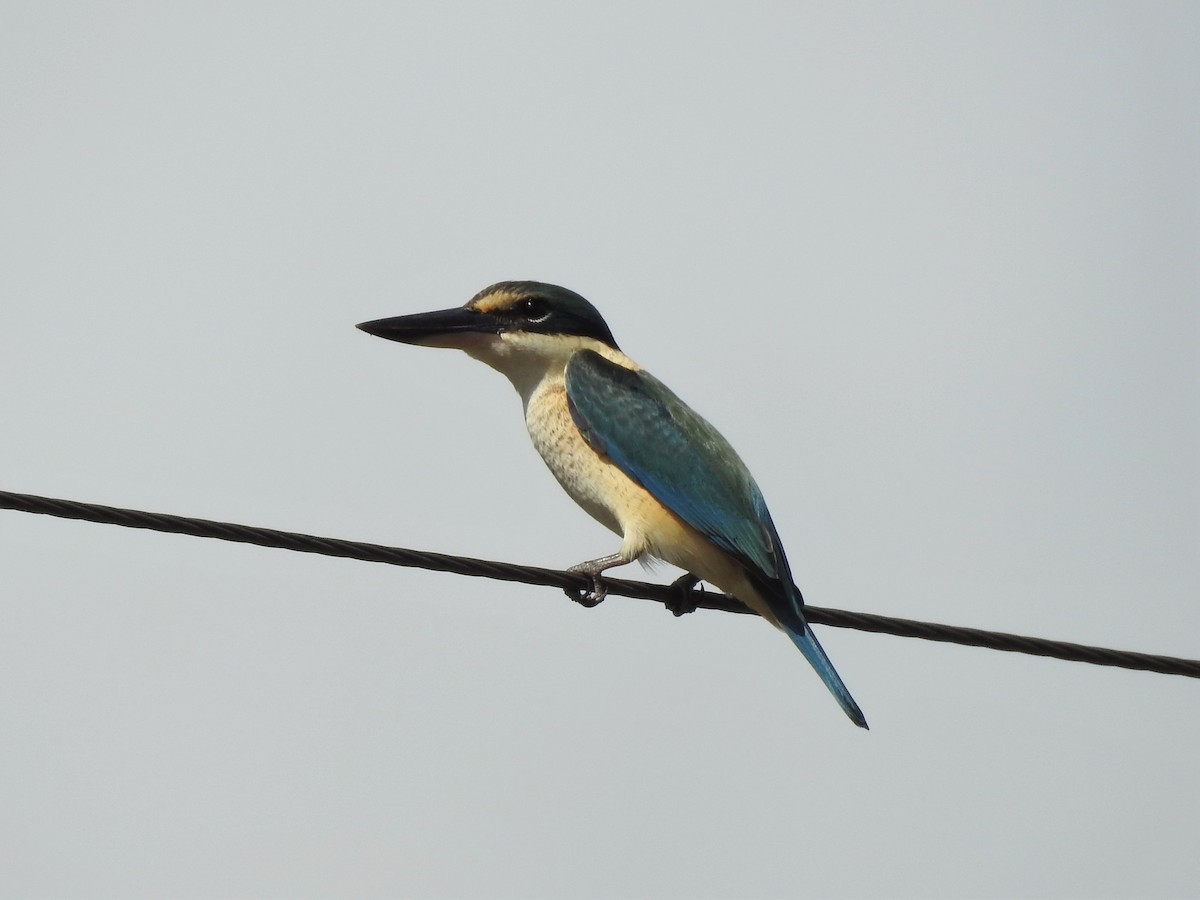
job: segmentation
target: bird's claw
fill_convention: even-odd
[[[564,587],[564,592],[571,600],[586,608],[594,608],[604,601],[607,595],[607,588],[603,583],[599,573],[593,572],[580,568],[572,567],[566,571],[590,576],[592,583],[591,590],[575,587]]]
[[[684,575],[672,582],[669,587],[678,591],[677,595],[672,599],[663,602],[665,607],[676,617],[695,612],[698,607],[692,595],[692,589],[702,580],[690,573],[685,573]]]

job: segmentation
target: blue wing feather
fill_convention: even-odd
[[[788,610],[777,611],[785,619],[788,611],[799,614],[803,601],[794,585],[786,557],[760,489],[735,450],[719,432],[651,374],[622,367],[589,350],[574,355],[566,368],[566,392],[572,417],[590,446],[602,453],[676,515],[726,552],[739,559],[758,580],[780,583],[772,593],[784,594]]]
[[[762,495],[748,469],[722,435],[650,373],[627,369],[590,350],[574,354],[566,368],[567,397],[571,416],[590,446],[610,459],[677,516],[741,562],[789,636],[824,681],[850,719],[866,729],[865,718],[807,624],[802,612],[803,598],[794,583],[782,545]]]
[[[759,488],[734,450],[715,428],[686,405],[663,384],[645,371],[634,371],[615,364],[590,350],[573,355],[566,369],[567,394],[572,417],[591,446],[608,457],[674,513],[766,580],[782,579],[787,573],[787,564]]]

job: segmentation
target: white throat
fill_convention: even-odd
[[[640,368],[622,353],[593,338],[570,335],[550,335],[527,332],[504,332],[484,341],[462,348],[468,355],[483,362],[506,376],[522,398],[523,406],[527,409],[531,398],[541,387],[564,380],[566,365],[572,355],[581,350],[589,349],[622,366],[635,370]]]

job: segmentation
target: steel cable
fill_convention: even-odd
[[[577,591],[591,587],[591,580],[585,576],[564,571],[422,551],[174,515],[156,513],[10,492],[0,492],[0,508],[86,521],[251,544],[275,548],[545,586]],[[992,631],[812,606],[805,606],[806,617],[813,623],[866,631],[1123,668],[1200,678],[1200,660],[1109,649]],[[681,601],[681,591],[676,587],[605,577],[608,594],[672,604]],[[725,594],[693,589],[686,594],[689,606],[745,614],[754,614],[737,600]]]

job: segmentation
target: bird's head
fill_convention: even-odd
[[[532,281],[505,281],[486,287],[463,306],[446,310],[414,314],[360,323],[357,327],[372,335],[409,344],[460,349],[496,368],[507,372],[513,362],[565,358],[578,349],[600,345],[615,351],[619,349],[606,323],[593,305],[580,295],[563,287]]]

